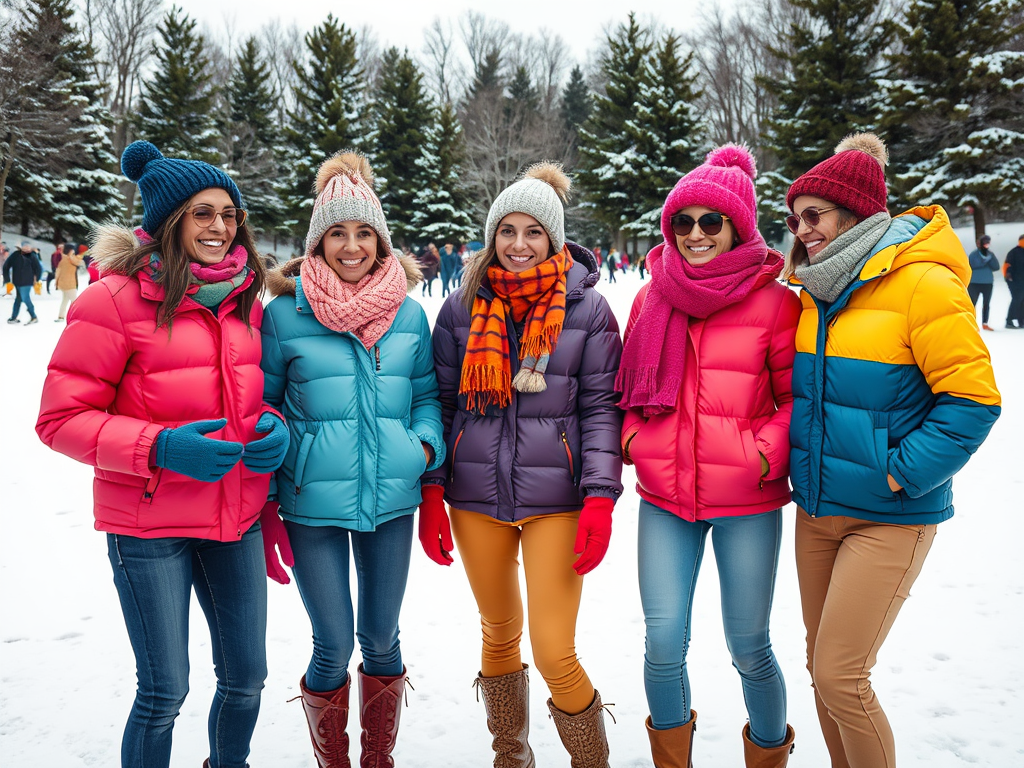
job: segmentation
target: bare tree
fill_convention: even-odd
[[[363,68],[366,86],[372,92],[377,86],[381,70],[381,45],[377,33],[368,25],[363,25],[356,32],[356,55],[361,67]]]
[[[511,36],[511,32],[507,23],[488,17],[482,13],[474,11],[468,11],[458,20],[463,43],[468,54],[473,71],[479,70],[488,54],[495,49],[504,53],[508,41]]]
[[[277,18],[264,26],[261,31],[261,49],[266,52],[267,62],[270,67],[273,81],[273,90],[278,96],[278,104],[275,117],[277,124],[282,127],[286,125],[288,112],[293,108],[293,87],[297,80],[294,63],[302,58],[304,46],[304,34],[295,23],[285,29]]]
[[[438,100],[443,103],[453,103],[453,91],[464,79],[464,72],[454,50],[455,34],[450,20],[442,21],[439,17],[435,18],[425,33],[424,49],[426,64],[423,69],[431,76],[427,79],[432,81],[432,87]]]

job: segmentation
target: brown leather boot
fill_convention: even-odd
[[[492,736],[492,748],[495,754],[493,768],[535,768],[535,756],[528,743],[529,725],[529,694],[528,665],[524,665],[521,671],[491,678],[478,677],[475,682],[478,691],[483,695],[488,729]]]
[[[760,747],[751,740],[749,722],[742,729],[742,734],[744,746],[744,755],[746,768],[786,768],[789,757],[795,747],[795,733],[793,728],[787,724],[785,741],[782,745],[770,748]]]
[[[561,740],[571,759],[571,768],[609,768],[609,749],[603,716],[603,705],[599,693],[595,690],[594,700],[587,709],[576,715],[569,715],[554,707],[552,700],[548,699],[547,704]]]
[[[664,730],[653,729],[651,717],[646,718],[646,726],[651,746],[651,750],[655,768],[692,768],[692,751],[697,713],[692,708],[690,721],[681,726]]]
[[[362,726],[360,768],[393,768],[394,764],[391,754],[396,744],[399,726],[402,698],[405,692],[406,668],[397,676],[370,676],[365,674],[361,663],[358,668],[361,704],[360,711],[360,722]]]
[[[301,701],[306,717],[312,743],[319,768],[350,768],[349,749],[349,738],[346,732],[349,704],[350,678],[346,679],[346,683],[340,688],[334,691],[322,693],[311,692],[306,686],[306,679],[304,675],[300,682]]]

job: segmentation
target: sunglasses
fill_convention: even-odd
[[[194,222],[202,228],[211,225],[217,216],[220,216],[225,226],[230,227],[242,226],[247,218],[247,212],[239,208],[229,207],[219,212],[211,206],[205,205],[197,205],[188,210]]]
[[[695,224],[698,224],[702,233],[711,236],[719,234],[729,217],[723,214],[715,212],[710,212],[702,215],[697,219],[685,214],[677,214],[672,216],[670,222],[672,230],[675,235],[684,237],[690,234]]]
[[[817,226],[820,222],[821,215],[830,211],[837,210],[838,206],[834,206],[830,208],[819,209],[815,207],[808,207],[799,215],[793,214],[786,217],[785,221],[790,231],[795,235],[799,228],[801,220],[805,222],[811,227]]]

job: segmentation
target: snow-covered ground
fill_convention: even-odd
[[[71,768],[118,765],[120,736],[134,693],[134,661],[118,606],[102,535],[91,528],[91,469],[46,449],[32,432],[47,361],[63,326],[53,322],[60,297],[36,297],[41,323],[32,326],[0,324],[0,408],[0,764],[7,768]],[[892,723],[902,766],[1024,766],[1024,575],[1020,546],[1024,540],[1024,474],[1022,470],[1024,331],[1002,331],[1009,291],[997,276],[993,312],[995,333],[985,333],[1006,403],[991,436],[955,482],[956,517],[942,525],[923,572],[879,657],[872,681]],[[417,542],[402,620],[403,652],[412,684],[395,755],[397,765],[466,768],[491,764],[484,714],[471,686],[479,661],[478,614],[461,567],[439,568],[420,553]],[[628,467],[623,478],[627,490],[616,507],[614,537],[606,560],[586,581],[578,633],[578,655],[619,722],[608,726],[613,766],[650,766],[642,672],[644,628],[637,585],[635,475]],[[296,589],[270,583],[269,673],[251,756],[253,768],[315,767],[300,703],[292,702],[310,653],[310,628]],[[694,706],[700,712],[694,763],[704,768],[742,765],[741,730],[745,717],[738,677],[730,664],[722,633],[714,555],[708,547],[696,601],[690,661]],[[774,646],[789,684],[789,719],[798,734],[793,768],[819,768],[828,764],[804,664],[804,641],[794,564],[790,505],[772,619]],[[214,682],[207,626],[194,602],[191,692],[176,725],[172,766],[198,768],[207,754],[205,721]],[[546,712],[543,680],[533,675],[531,740],[542,768],[570,765]],[[599,286],[623,323],[640,282],[633,274]],[[996,247],[1001,259],[1024,225],[1007,225]],[[431,318],[442,304],[437,280],[433,298],[422,299]],[[0,298],[0,321],[9,316],[12,298]],[[349,732],[359,733],[355,716]]]

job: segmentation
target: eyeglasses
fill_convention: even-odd
[[[808,207],[799,215],[793,214],[786,217],[785,221],[790,231],[795,235],[799,229],[801,220],[805,222],[811,227],[817,226],[820,222],[821,215],[830,211],[837,210],[839,206],[834,206],[830,208],[819,209],[815,207]]]
[[[719,234],[729,217],[723,214],[715,212],[710,212],[702,215],[697,219],[685,214],[677,214],[671,217],[670,222],[672,230],[675,235],[684,237],[690,234],[695,224],[698,224],[702,233],[711,236]]]
[[[247,212],[241,208],[229,207],[219,211],[208,205],[197,205],[188,210],[194,222],[201,227],[212,225],[218,214],[226,227],[237,227],[243,225],[247,217]]]

